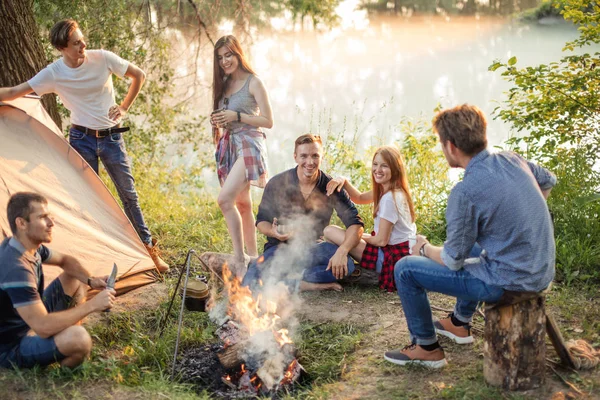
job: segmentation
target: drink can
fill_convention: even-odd
[[[409,245],[409,254],[413,255],[412,254],[412,249],[416,243],[417,238],[416,235],[410,235],[408,239]]]

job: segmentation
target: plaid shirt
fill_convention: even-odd
[[[408,241],[393,245],[387,245],[380,248],[367,243],[361,259],[360,266],[362,268],[375,270],[378,257],[379,249],[383,250],[384,256],[382,269],[379,278],[379,287],[389,292],[393,292],[396,291],[394,276],[394,267],[397,261],[404,257],[409,255],[409,242]],[[375,236],[375,232],[372,232],[371,236]]]
[[[245,125],[231,130],[227,128],[218,143],[215,155],[217,166],[218,177],[222,187],[234,164],[239,157],[243,157],[244,162],[246,169],[246,179],[253,185],[264,189],[267,179],[265,137],[264,133],[249,125]]]

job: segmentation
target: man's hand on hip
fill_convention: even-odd
[[[328,265],[327,270],[332,270],[332,273],[336,279],[341,279],[345,277],[348,273],[348,266],[347,268],[348,257],[347,253],[340,248],[339,247],[334,255],[329,261]]]
[[[119,105],[113,105],[113,106],[109,108],[108,115],[110,119],[116,122],[120,120],[127,114],[127,110],[123,107]]]

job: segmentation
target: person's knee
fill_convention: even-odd
[[[335,236],[337,228],[338,227],[331,225],[329,225],[325,227],[323,232],[324,234],[325,239],[329,241],[334,241]]]
[[[409,258],[408,257],[404,257],[395,264],[394,269],[394,275],[397,286],[399,282],[406,279],[409,272],[410,262]]]
[[[68,357],[72,357],[74,356],[79,357],[83,360],[90,354],[92,347],[92,338],[83,326],[74,325],[66,329],[55,336],[55,340],[58,350],[64,355]]]
[[[223,212],[231,210],[234,206],[234,200],[229,196],[221,192],[217,198],[217,202],[220,208]]]
[[[241,214],[251,213],[252,211],[252,205],[250,200],[248,199],[238,199],[235,204]]]

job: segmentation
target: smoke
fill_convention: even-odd
[[[246,340],[242,357],[246,361],[248,369],[260,371],[259,376],[265,385],[269,387],[281,381],[287,367],[294,358],[293,351],[291,353],[288,345],[283,346],[275,337],[282,331],[293,337],[299,323],[296,317],[296,312],[302,305],[302,300],[298,293],[298,287],[305,269],[310,266],[311,254],[315,245],[315,235],[314,228],[317,224],[313,218],[303,215],[299,215],[284,221],[286,229],[290,234],[290,239],[285,243],[279,245],[274,255],[266,262],[259,260],[261,271],[261,284],[255,286],[260,290],[256,290],[250,294],[258,303],[259,314],[264,315],[272,313],[277,315],[272,328],[259,332],[255,332]],[[209,313],[210,318],[220,325],[232,318],[231,311],[236,296],[230,294],[232,298],[225,296],[214,304]]]

